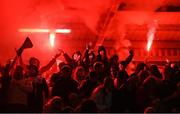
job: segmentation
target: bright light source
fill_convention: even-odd
[[[167,58],[166,57],[166,62],[169,63],[169,59]]]
[[[71,31],[71,29],[57,29],[53,30],[47,29],[31,29],[27,28],[23,28],[18,30],[20,32],[24,32],[37,33],[49,33],[50,31],[54,31],[56,33],[70,33]]]
[[[48,29],[20,29],[17,31],[22,32],[28,32],[32,33],[36,32],[43,33],[49,33],[51,31]]]
[[[56,29],[55,32],[58,33],[70,33],[71,31],[71,29]]]
[[[148,40],[147,47],[147,51],[150,51],[151,46],[154,38],[155,30],[153,29],[149,31],[148,34]]]
[[[148,39],[147,44],[147,51],[149,52],[152,45],[155,34],[157,25],[157,19],[156,21],[155,19],[153,24],[149,26],[149,30],[147,34],[147,41]]]
[[[49,38],[49,40],[51,47],[54,47],[55,37],[55,33],[50,33]]]
[[[36,29],[38,28],[34,29],[26,28],[21,28],[23,29],[18,29],[19,32],[30,33],[49,33],[49,40],[51,47],[54,47],[55,37],[56,33],[64,33],[64,34],[72,32],[71,31],[71,29]]]

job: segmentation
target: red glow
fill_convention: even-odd
[[[147,34],[147,41],[148,39],[147,46],[147,51],[149,52],[153,42],[156,30],[157,25],[157,21],[155,20],[153,24],[149,27],[149,30]]]

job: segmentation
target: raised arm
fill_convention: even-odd
[[[62,52],[62,53],[64,57],[66,62],[74,68],[75,66],[75,62],[68,54],[63,51]]]
[[[40,67],[39,74],[41,74],[45,72],[51,68],[54,63],[55,63],[57,58],[61,55],[61,54],[60,50],[50,61],[49,63],[41,68]]]
[[[16,55],[13,60],[12,63],[11,61],[8,69],[8,74],[11,75],[12,75],[17,61],[18,57],[17,55]]]
[[[125,69],[127,66],[132,60],[134,56],[134,51],[132,49],[129,51],[129,55],[125,60]]]

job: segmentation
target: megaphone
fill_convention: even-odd
[[[31,48],[33,47],[33,45],[29,37],[27,37],[22,45],[17,51],[17,54],[19,57],[22,53],[24,49]]]

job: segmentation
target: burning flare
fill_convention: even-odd
[[[54,33],[50,33],[49,40],[51,47],[54,47],[55,38],[55,34]]]
[[[154,20],[153,24],[149,26],[149,30],[147,34],[147,41],[148,39],[147,44],[147,51],[149,52],[152,45],[155,34],[157,26],[157,20]]]

